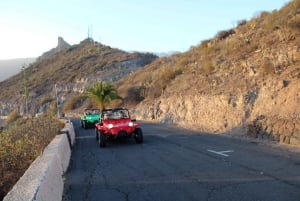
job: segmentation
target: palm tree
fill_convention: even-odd
[[[91,98],[94,102],[98,104],[101,110],[105,109],[106,106],[112,101],[118,99],[122,99],[117,93],[117,92],[113,85],[109,83],[100,81],[101,82],[97,82],[93,87],[87,89],[87,96]]]

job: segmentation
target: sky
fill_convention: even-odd
[[[254,0],[250,1],[234,0],[62,0],[0,0],[0,60],[16,58],[37,57],[43,53],[55,47],[59,36],[63,37],[65,41],[72,45],[79,43],[90,35],[94,40],[106,45],[128,51],[155,52],[161,52],[178,51],[183,52],[189,50],[191,46],[198,45],[203,41],[214,37],[219,31],[226,30],[234,27],[239,20],[248,20],[256,16],[263,11],[271,11],[282,8],[290,0]]]

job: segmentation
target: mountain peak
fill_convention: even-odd
[[[53,48],[50,50],[42,54],[38,59],[39,60],[44,59],[59,52],[61,52],[61,51],[66,49],[70,47],[72,45],[69,45],[60,35],[58,38],[57,46],[54,48]]]
[[[58,52],[66,48],[70,47],[70,46],[60,35],[58,38],[57,48],[56,46],[56,51]]]

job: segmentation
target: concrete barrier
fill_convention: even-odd
[[[70,120],[66,120],[65,123],[65,127],[61,130],[61,134],[67,134],[67,135],[69,142],[71,148],[74,145],[75,141],[75,133],[74,129],[73,124]]]
[[[75,142],[75,134],[72,122],[70,120],[64,129],[70,135],[66,134],[57,135],[50,143],[45,149],[43,153],[33,162],[24,174],[10,192],[6,196],[3,201],[58,201],[62,199],[62,196],[64,184],[63,179],[63,175],[67,170],[69,163],[71,155],[71,151],[69,142]]]

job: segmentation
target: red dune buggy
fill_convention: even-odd
[[[120,138],[129,138],[133,136],[137,144],[138,143],[142,143],[143,141],[143,134],[142,130],[139,126],[135,119],[131,119],[129,112],[126,108],[117,108],[113,109],[108,109],[102,110],[101,115],[101,119],[99,123],[95,124],[95,135],[100,147],[105,147],[107,142],[110,141]]]

